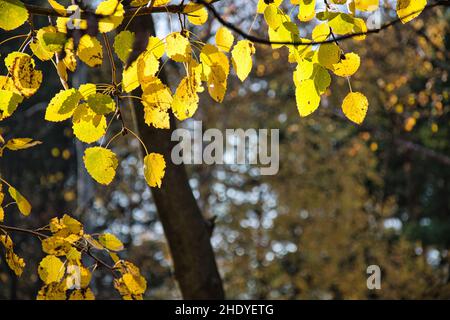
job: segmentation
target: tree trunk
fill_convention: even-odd
[[[175,269],[175,276],[178,282],[184,299],[224,299],[224,293],[213,250],[210,241],[212,230],[211,224],[205,220],[193,195],[184,165],[175,165],[171,160],[171,151],[176,142],[171,142],[171,135],[176,126],[175,119],[171,116],[171,130],[157,129],[147,126],[144,121],[143,107],[135,106],[138,130],[140,137],[151,152],[158,152],[164,156],[166,163],[165,175],[161,188],[152,188],[152,193],[157,209],[169,246]],[[140,40],[147,39],[150,34],[154,34],[153,20],[147,16],[135,18],[130,29],[136,33],[136,42],[134,53],[141,51],[146,45]],[[159,76],[164,81],[164,69]]]

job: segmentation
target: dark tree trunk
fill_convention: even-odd
[[[152,193],[157,209],[169,246],[174,264],[176,278],[178,282],[184,299],[224,299],[224,293],[220,276],[217,267],[215,257],[210,240],[212,229],[209,223],[205,220],[193,195],[184,165],[175,165],[171,160],[171,150],[176,143],[171,141],[171,135],[176,126],[173,116],[171,120],[171,130],[166,130],[151,128],[144,123],[143,107],[135,106],[137,123],[140,136],[147,147],[153,152],[161,153],[166,161],[165,175],[161,188],[152,188]],[[136,17],[131,28],[136,34],[137,41],[134,54],[145,48],[146,44],[142,39],[148,39],[150,33],[154,34],[153,22],[151,18],[147,17]],[[164,77],[162,69],[160,78]]]

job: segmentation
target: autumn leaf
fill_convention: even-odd
[[[31,212],[32,207],[28,201],[18,190],[11,186],[9,186],[8,191],[10,195],[15,201],[19,209],[19,210],[23,215],[28,216]]]
[[[105,233],[101,235],[100,235],[98,239],[99,241],[106,249],[114,251],[119,251],[123,250],[124,247],[122,242],[114,235],[109,233]]]
[[[40,263],[38,269],[38,273],[40,278],[45,284],[49,284],[57,282],[61,280],[65,273],[65,267],[62,261],[57,257],[53,255],[49,255],[44,257]]]
[[[101,147],[92,147],[86,149],[83,158],[84,163],[86,168],[88,172],[94,180],[101,184],[107,185],[111,183],[115,176],[118,163],[117,157],[111,150]]]
[[[154,187],[161,187],[163,176],[164,178],[166,164],[164,158],[161,154],[156,153],[152,153],[144,156],[144,175],[147,182],[149,186]]]
[[[0,0],[0,28],[7,30],[12,30],[17,28],[27,21],[29,15],[27,10],[25,6],[21,1],[17,0]]]
[[[243,81],[247,78],[252,68],[252,55],[255,54],[255,48],[252,42],[245,40],[240,40],[235,46],[232,51],[232,58],[233,66],[240,80]]]
[[[46,110],[45,116],[45,120],[54,122],[58,122],[66,120],[72,116],[79,102],[82,97],[78,90],[71,88],[73,89],[62,90],[52,98]]]
[[[342,109],[346,117],[357,124],[361,124],[364,120],[367,113],[369,103],[366,97],[362,94],[358,92],[350,92],[345,98],[342,104]]]

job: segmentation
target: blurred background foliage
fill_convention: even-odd
[[[450,178],[449,31],[450,16],[448,11],[437,9],[427,12],[406,27],[396,26],[377,35],[370,35],[364,42],[344,41],[340,44],[345,50],[358,52],[362,60],[361,68],[352,79],[353,90],[364,92],[370,101],[369,113],[363,125],[358,127],[345,120],[340,111],[340,102],[348,91],[347,81],[336,77],[319,110],[310,117],[300,118],[296,109],[292,76],[293,66],[287,62],[287,51],[258,46],[254,69],[249,80],[242,84],[235,77],[230,78],[227,99],[220,105],[203,94],[200,107],[193,119],[203,121],[204,128],[280,128],[280,172],[274,176],[258,176],[253,167],[228,165],[212,166],[202,165],[188,166],[193,192],[206,218],[216,217],[212,241],[228,298],[295,299],[450,298],[449,272],[450,222]],[[33,228],[46,225],[50,218],[68,213],[83,221],[90,234],[108,230],[118,235],[126,244],[126,257],[140,267],[149,284],[146,299],[180,298],[161,224],[140,168],[139,144],[128,136],[114,142],[113,149],[122,158],[115,183],[106,188],[93,183],[87,175],[81,160],[85,146],[75,141],[69,123],[45,123],[44,114],[47,103],[61,86],[51,64],[37,64],[44,73],[45,83],[39,92],[20,107],[14,116],[2,122],[2,134],[5,138],[27,136],[44,142],[40,147],[4,155],[0,164],[1,173],[33,203],[33,214],[25,219],[11,211],[4,224]],[[34,299],[40,286],[35,268],[42,257],[38,241],[18,234],[14,236],[18,253],[25,258],[27,266],[21,278],[17,280],[0,257],[0,299]],[[246,31],[252,23],[255,5],[254,1],[232,1],[220,11]],[[78,70],[72,79],[73,84],[101,81],[110,75],[106,62],[102,68]],[[93,287],[98,299],[120,298],[111,288],[111,276],[98,270]],[[366,288],[366,267],[372,264],[380,265],[382,272],[382,290],[371,291]],[[164,68],[172,88],[177,84],[183,71],[168,63]],[[218,25],[214,23],[193,31],[207,42]],[[21,43],[12,41],[0,48],[2,58]],[[157,26],[163,30],[169,27],[165,16],[157,16]],[[258,18],[253,25],[254,34],[265,36]],[[306,25],[302,35],[308,35],[312,25]],[[132,124],[132,112],[128,113],[125,120]],[[179,125],[190,127],[189,121]],[[0,41],[8,36],[2,32]],[[392,12],[385,8],[386,17]]]

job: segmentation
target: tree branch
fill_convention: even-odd
[[[134,16],[140,16],[147,15],[155,13],[164,13],[183,14],[186,6],[184,3],[180,5],[171,5],[155,7],[151,6],[147,7],[125,8],[124,18],[130,18]],[[25,4],[25,6],[30,14],[38,16],[65,17],[68,17],[74,13],[66,10],[66,14],[59,13],[52,8],[47,8],[35,5]],[[95,12],[87,11],[82,11],[79,18],[84,19],[88,17],[93,15],[99,18],[105,17],[101,15],[96,15]],[[221,1],[222,0],[212,0],[211,4]]]
[[[245,32],[224,19],[213,6],[213,2],[209,3],[204,0],[195,0],[196,3],[201,4],[207,8],[220,23],[224,26],[240,35],[244,38],[253,42],[266,45],[271,45],[275,44],[280,45],[285,45],[306,46],[324,44],[343,40],[365,35],[377,33],[401,22],[401,20],[407,18],[416,14],[420,11],[412,13],[406,16],[394,20],[381,26],[380,28],[375,29],[371,29],[365,32],[352,33],[329,39],[322,41],[271,41],[266,39],[253,36]],[[423,12],[438,6],[450,7],[450,0],[440,0],[436,2],[428,5],[421,12]]]

